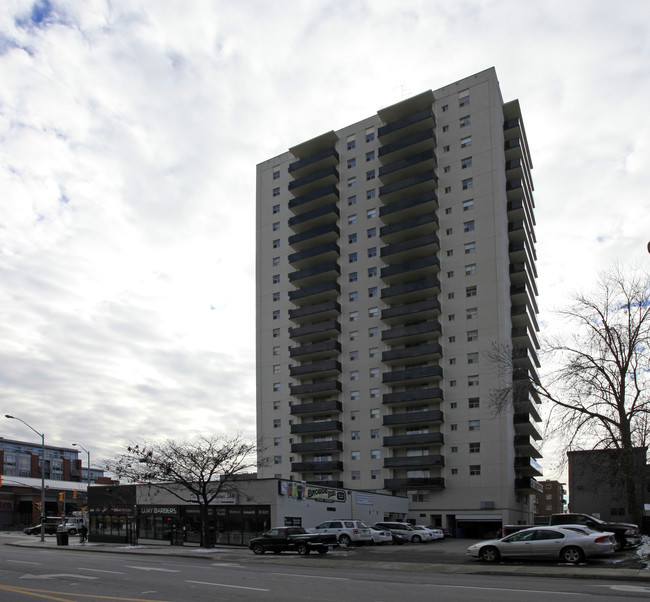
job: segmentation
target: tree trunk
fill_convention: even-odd
[[[207,502],[208,501],[204,500],[200,502],[201,528],[201,546],[206,548],[213,547],[214,543],[211,537],[209,519],[209,507]]]

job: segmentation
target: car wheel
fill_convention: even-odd
[[[339,537],[339,544],[344,547],[349,547],[351,544],[351,538],[347,535],[344,534]]]
[[[573,546],[562,549],[560,556],[561,559],[569,563],[578,564],[584,560],[584,552],[580,548]]]
[[[76,529],[70,529],[68,532],[69,535],[71,536],[75,536],[77,533]]]
[[[422,538],[418,535],[414,535],[412,538],[412,542],[415,543],[420,543],[422,542]]]
[[[618,537],[615,539],[614,548],[614,552],[618,552],[623,550],[625,547],[625,541]]]
[[[484,561],[493,563],[498,562],[500,558],[500,554],[497,548],[490,546],[481,549],[479,555],[480,559]]]
[[[262,555],[265,551],[262,545],[258,543],[251,545],[251,548],[254,554],[258,555]]]
[[[299,543],[296,548],[299,555],[307,555],[310,553],[310,549],[308,545],[305,543]]]
[[[322,555],[326,554],[328,552],[328,548],[323,546],[323,547],[318,548],[318,553]]]

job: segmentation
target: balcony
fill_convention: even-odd
[[[541,458],[542,454],[541,450],[539,446],[530,435],[514,435],[514,445],[517,450],[530,456],[536,458]]]
[[[393,221],[407,219],[405,218],[413,217],[437,210],[438,206],[438,199],[435,190],[429,190],[424,193],[391,203],[390,205],[384,205],[379,208],[379,215],[385,224],[392,223]]]
[[[418,280],[439,272],[440,268],[440,260],[436,255],[432,255],[414,260],[388,266],[381,269],[380,276],[383,281],[389,285],[395,282],[402,282],[407,278],[410,280]]]
[[[434,212],[430,212],[422,215],[410,217],[401,221],[386,225],[380,228],[380,237],[385,244],[391,244],[409,238],[423,236],[432,232],[436,232],[439,228],[438,215]]]
[[[533,345],[535,349],[539,349],[540,347],[536,334],[532,328],[532,327],[525,325],[513,327],[511,330],[511,334],[513,345],[517,346],[528,345]]]
[[[515,413],[513,417],[513,422],[516,434],[523,434],[532,437],[536,440],[540,440],[543,436],[539,433],[535,424],[535,418],[530,412],[521,412],[519,413]]]
[[[522,493],[543,493],[543,486],[537,482],[534,478],[526,477],[515,478],[515,491]]]
[[[383,144],[389,144],[399,139],[401,139],[423,129],[431,129],[435,127],[435,120],[432,107],[425,109],[388,123],[378,129],[378,136]]]
[[[291,464],[291,468],[292,472],[312,472],[335,471],[343,471],[343,461],[316,461],[314,462],[296,462]]]
[[[340,216],[340,212],[336,203],[330,203],[323,206],[290,218],[288,222],[290,228],[296,233],[300,233],[313,228],[329,223],[333,223],[337,221]]]
[[[339,174],[336,166],[329,166],[310,173],[292,181],[289,183],[288,190],[296,195],[300,194],[303,195],[325,187],[335,185],[339,180]]]
[[[511,317],[513,326],[526,325],[530,325],[535,331],[539,331],[539,327],[535,315],[530,310],[527,305],[519,305],[515,306],[511,306]]]
[[[508,201],[515,200],[523,197],[524,195],[523,184],[521,179],[514,179],[506,182],[506,193]]]
[[[423,344],[400,348],[382,352],[382,362],[388,364],[395,363],[406,364],[427,361],[440,358],[442,355],[442,346],[438,343],[427,343]]]
[[[442,377],[442,368],[438,365],[413,367],[400,370],[396,370],[389,372],[385,372],[382,376],[382,383],[393,385],[400,384],[406,384],[429,383],[432,381],[439,381]]]
[[[296,385],[290,385],[290,395],[295,397],[324,396],[334,395],[342,392],[342,386],[340,381],[336,380],[325,380],[316,382]]]
[[[443,394],[442,389],[435,387],[430,387],[423,389],[416,389],[386,394],[383,395],[383,404],[388,405],[405,405],[423,402],[443,402]]]
[[[336,203],[339,199],[339,192],[336,185],[329,185],[294,198],[289,201],[288,206],[294,215],[299,215],[309,211],[315,210],[321,207],[329,204]]]
[[[431,433],[424,433],[404,435],[387,436],[383,438],[383,443],[384,447],[402,447],[414,445],[440,445],[444,443],[444,437],[442,433],[438,432]]]
[[[340,231],[338,227],[335,223],[330,223],[290,236],[288,240],[290,246],[297,251],[303,250],[309,247],[338,241],[340,235]]]
[[[396,200],[401,200],[403,194],[415,195],[423,193],[437,188],[437,177],[434,170],[431,169],[388,184],[380,187],[379,192],[381,200],[385,203],[389,203]]]
[[[289,281],[298,286],[304,287],[326,279],[336,279],[340,274],[340,268],[337,262],[328,262],[289,273]]]
[[[437,454],[439,455],[414,456],[416,457],[402,456],[392,457],[384,459],[384,468],[416,468],[439,467],[444,466],[444,456]]]
[[[290,347],[289,352],[290,358],[302,361],[310,359],[330,358],[334,356],[338,356],[341,352],[341,343],[336,340],[325,340],[327,341],[322,341],[294,347]]]
[[[518,138],[521,134],[522,130],[521,129],[520,119],[517,117],[505,119],[503,126],[505,139],[508,139],[514,137]]]
[[[429,128],[401,138],[389,144],[379,147],[378,156],[382,163],[389,161],[396,161],[405,157],[436,146],[436,136],[433,128]]]
[[[291,444],[291,453],[337,452],[343,451],[343,443],[340,441],[333,440],[331,441],[308,442],[300,443],[295,443]]]
[[[336,299],[340,296],[340,285],[335,281],[330,281],[317,284],[304,288],[297,289],[289,292],[289,300],[296,305],[315,304]]]
[[[431,277],[391,286],[381,289],[381,299],[392,305],[399,304],[406,304],[423,300],[426,298],[436,297],[440,291],[440,283],[437,277],[431,275]]]
[[[418,301],[414,303],[393,306],[382,310],[381,315],[381,320],[388,324],[397,323],[403,323],[405,318],[413,319],[418,318],[425,320],[435,318],[440,314],[441,308],[440,302],[435,298],[430,298],[422,301]]]
[[[428,256],[435,255],[439,249],[439,240],[436,233],[432,233],[409,240],[381,248],[380,255],[386,262],[392,264]]]
[[[426,425],[442,423],[444,418],[443,412],[439,410],[424,410],[420,411],[405,412],[387,415],[383,416],[383,426],[400,426],[418,424]]]
[[[331,242],[307,249],[304,251],[294,253],[289,255],[288,260],[291,265],[301,269],[330,261],[336,261],[340,255],[340,248],[336,242]]]
[[[324,434],[338,432],[342,432],[342,423],[337,420],[325,420],[321,421],[317,421],[308,423],[294,424],[290,426],[290,434]]]
[[[543,476],[543,472],[542,468],[536,460],[531,457],[516,456],[514,466],[516,471],[522,476],[527,476],[532,477],[539,476]]]
[[[334,412],[342,412],[342,402],[330,399],[331,400],[326,400],[306,403],[298,404],[292,404],[290,408],[290,414],[303,416],[307,415],[320,414]]]
[[[420,342],[430,342],[432,338],[438,338],[441,334],[441,328],[440,323],[436,320],[392,328],[382,331],[382,340],[392,345],[403,344],[414,344]]]
[[[341,371],[341,366],[340,361],[329,359],[310,363],[291,366],[290,369],[290,376],[296,378],[304,378],[309,375],[313,378],[336,377]]]
[[[440,477],[434,477],[430,478],[406,478],[384,479],[384,488],[388,490],[421,490],[444,489],[445,485],[444,478]]]
[[[290,164],[288,170],[291,175],[295,178],[299,178],[308,172],[334,166],[339,162],[339,156],[335,148],[328,148],[296,161]]]
[[[524,157],[521,146],[520,138],[512,138],[506,140],[504,144],[504,148],[505,156],[506,160],[511,160]]]
[[[437,165],[437,156],[432,148],[401,158],[400,158],[388,164],[381,165],[378,174],[382,184],[386,185],[399,179],[404,179],[424,170],[434,170]]]
[[[513,365],[519,368],[523,368],[528,370],[536,375],[535,368],[540,368],[541,366],[537,353],[531,345],[513,348],[512,357]]]
[[[337,318],[340,314],[341,310],[340,304],[336,301],[326,301],[324,302],[289,310],[289,318],[295,323],[300,324],[306,321],[313,321],[314,318],[319,318],[322,320]]]

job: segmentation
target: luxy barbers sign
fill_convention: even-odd
[[[178,508],[174,506],[143,506],[139,508],[140,515],[145,515],[170,516],[178,516]]]

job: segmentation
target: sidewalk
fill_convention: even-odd
[[[153,540],[141,540],[138,546],[109,543],[79,543],[78,537],[71,538],[69,546],[57,546],[55,538],[46,538],[45,542],[35,539],[15,537],[15,541],[4,541],[5,545],[21,547],[55,549],[86,552],[203,558],[214,561],[227,562],[245,562],[281,564],[303,564],[313,558],[317,560],[319,567],[338,568],[343,561],[349,568],[456,574],[535,576],[540,577],[594,579],[616,581],[643,581],[650,582],[650,569],[640,569],[607,568],[587,565],[573,566],[533,566],[519,565],[515,563],[490,565],[477,561],[464,564],[442,564],[377,560],[371,557],[360,558],[354,549],[350,550],[341,548],[325,556],[313,556],[305,557],[292,554],[255,556],[246,547],[218,547],[209,549],[192,546],[173,546]]]

